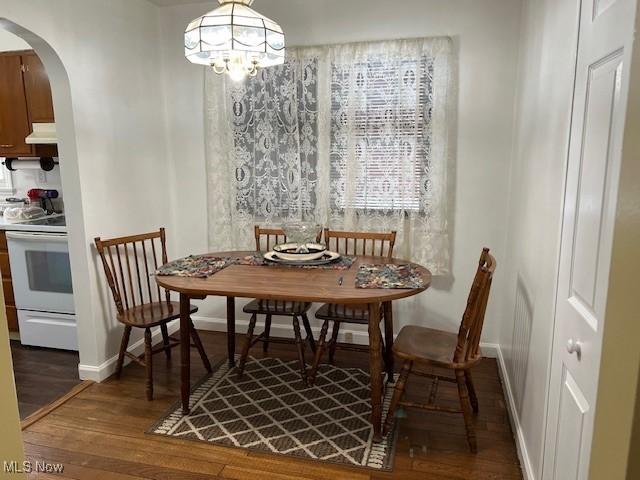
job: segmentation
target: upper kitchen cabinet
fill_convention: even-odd
[[[22,51],[0,53],[0,157],[35,156],[57,156],[57,149],[55,145],[30,145],[25,142],[25,138],[33,133],[33,123],[54,123],[54,115],[51,90],[49,80],[43,65],[37,55],[32,51]]]
[[[7,54],[0,54],[0,156],[11,156],[32,155],[33,149],[31,145],[26,144],[25,139],[31,132],[31,125],[28,113],[22,67],[22,56],[13,52]]]
[[[22,56],[23,74],[28,114],[31,123],[54,123],[54,115],[51,90],[48,76],[42,63],[36,54],[27,54]]]

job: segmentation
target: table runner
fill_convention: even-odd
[[[231,265],[272,266],[291,268],[314,269],[326,269],[347,270],[355,261],[355,257],[349,256],[342,256],[334,262],[322,265],[285,265],[265,260],[262,254],[257,253],[243,257],[224,257],[205,254],[201,255],[193,255],[169,262],[158,269],[155,274],[159,276],[176,276],[202,278],[206,278]]]
[[[405,289],[424,288],[425,286],[422,275],[417,266],[410,264],[365,264],[360,266],[355,279],[356,288],[369,288],[374,289],[378,288],[391,289]]]

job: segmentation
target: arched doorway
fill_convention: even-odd
[[[90,289],[91,281],[89,261],[90,253],[86,242],[76,138],[76,126],[74,121],[73,104],[69,78],[63,61],[47,41],[33,32],[6,18],[0,17],[0,28],[15,35],[25,41],[36,53],[44,65],[51,84],[56,122],[62,186],[65,197],[70,200],[65,203],[70,259],[73,283],[75,310],[77,318],[78,345],[81,365],[94,365],[98,363],[95,357],[96,341],[93,311],[91,307],[91,294]]]

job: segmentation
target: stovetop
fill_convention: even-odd
[[[16,225],[35,225],[58,226],[66,227],[66,219],[64,214],[55,214],[50,216],[42,217],[37,219],[20,222],[15,222]]]

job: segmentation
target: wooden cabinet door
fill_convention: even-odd
[[[31,133],[31,126],[29,120],[23,80],[21,55],[0,55],[0,157],[26,155],[32,155],[32,146],[25,143],[25,137]]]
[[[27,108],[31,123],[54,123],[54,115],[51,89],[48,77],[44,66],[37,55],[33,54],[27,54],[22,57],[22,62],[24,66],[24,86],[26,94]]]

